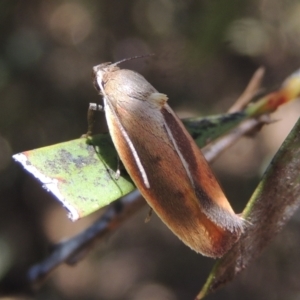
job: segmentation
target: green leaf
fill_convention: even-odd
[[[208,294],[230,281],[254,259],[267,245],[274,236],[286,223],[300,205],[300,134],[300,118],[297,123],[273,159],[254,193],[243,212],[243,216],[246,221],[245,229],[240,239],[227,254],[216,263],[203,288],[196,299],[202,299]]]
[[[224,114],[205,117],[191,118],[183,119],[182,121],[186,128],[197,144],[200,148],[203,147],[210,142],[218,138],[237,126],[243,121],[247,119],[249,116],[243,112],[238,112],[236,113]]]
[[[52,192],[62,203],[70,213],[69,217],[73,220],[83,217],[107,205],[122,196],[127,194],[136,188],[125,171],[117,181],[115,172],[118,160],[116,152],[109,135],[98,135],[89,140],[83,138],[17,154],[12,157],[21,163],[27,171],[31,173],[42,182],[45,189]]]

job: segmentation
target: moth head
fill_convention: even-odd
[[[109,79],[109,73],[116,71],[121,69],[117,66],[124,62],[145,57],[151,56],[154,54],[145,54],[147,55],[136,56],[124,59],[114,63],[109,62],[103,63],[93,67],[93,74],[92,72],[93,82],[94,86],[98,92],[104,95],[104,89],[105,81]]]
[[[106,62],[93,67],[92,77],[93,79],[93,84],[96,89],[99,93],[104,94],[104,88],[105,82],[107,79],[108,78],[104,78],[109,76],[109,73],[119,70],[119,67],[115,64],[111,64],[110,62]]]

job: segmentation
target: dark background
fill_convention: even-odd
[[[195,253],[184,245],[154,216],[150,223],[145,224],[146,208],[103,242],[83,261],[74,267],[60,266],[33,297],[26,294],[22,279],[28,267],[46,257],[51,244],[81,231],[97,217],[97,213],[73,224],[69,221],[63,208],[11,159],[12,154],[76,138],[87,131],[86,116],[88,103],[100,100],[91,83],[91,66],[108,61],[115,61],[136,55],[154,53],[154,57],[132,61],[121,66],[140,71],[159,91],[168,94],[170,104],[180,116],[206,115],[225,112],[241,93],[255,70],[262,65],[266,67],[265,87],[270,88],[277,85],[300,65],[300,4],[298,0],[283,1],[259,0],[254,1],[222,0],[209,1],[175,0],[98,0],[72,1],[56,0],[26,1],[0,0],[0,289],[1,293],[21,293],[20,299],[34,298],[39,299],[144,299],[167,300],[192,299],[200,289],[214,262]],[[208,299],[298,299],[300,293],[299,236],[300,217],[298,213],[259,258],[231,284],[213,295]],[[299,116],[299,103],[295,102],[279,109],[273,118],[280,121],[265,128],[254,139],[244,138],[214,164],[215,171],[236,211],[241,211],[258,182],[265,167]],[[104,116],[99,116],[98,132],[106,130]]]

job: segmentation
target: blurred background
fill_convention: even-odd
[[[21,169],[11,158],[11,154],[77,138],[87,130],[86,114],[89,102],[101,101],[92,85],[91,72],[93,66],[106,61],[114,61],[137,55],[155,53],[154,57],[131,61],[121,66],[138,71],[161,92],[169,96],[169,103],[181,117],[224,113],[242,92],[255,70],[260,66],[266,66],[266,74],[263,85],[267,88],[277,86],[283,79],[300,66],[300,2],[296,0],[243,0],[197,0],[109,0],[66,1],[62,0],[0,0],[0,238],[0,293],[12,299],[102,299],[106,300],[133,299],[177,300],[193,299],[206,279],[214,261],[196,254],[180,242],[155,215],[148,224],[143,223],[148,211],[146,207],[103,242],[85,259],[75,267],[61,266],[52,274],[44,285],[32,293],[25,284],[24,277],[29,267],[47,257],[51,245],[84,230],[97,217],[98,213],[74,223],[67,219],[66,212],[54,198],[40,187],[39,183]],[[299,258],[300,236],[300,216],[298,212],[262,255],[232,283],[212,295],[207,299],[300,299],[300,265]],[[237,213],[241,211],[255,188],[264,169],[298,118],[300,110],[299,101],[280,108],[273,118],[279,121],[266,127],[253,139],[245,138],[219,158],[213,167]],[[106,132],[105,119],[103,114],[99,117],[98,132]]]

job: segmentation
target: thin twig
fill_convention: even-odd
[[[265,73],[265,69],[264,67],[260,67],[260,68],[256,70],[246,88],[239,98],[236,101],[230,108],[227,113],[232,113],[240,111],[244,109],[257,93],[260,88],[261,84],[263,78]]]
[[[72,265],[76,263],[88,254],[91,249],[98,240],[102,239],[121,225],[127,219],[142,207],[145,203],[137,189],[135,191],[114,202],[110,205],[108,207],[102,216],[89,227],[77,235],[56,245],[52,253],[42,262],[30,268],[27,274],[28,281],[33,285],[40,285],[49,274],[62,263],[66,263]]]
[[[247,133],[251,132],[257,128],[261,128],[262,125],[270,123],[269,115],[263,115],[257,119],[249,119],[245,121],[235,129],[223,137],[222,137],[216,141],[211,143],[203,148],[202,151],[207,161],[212,162],[223,152],[235,143],[243,136],[247,135]]]

